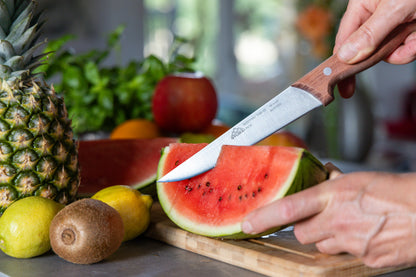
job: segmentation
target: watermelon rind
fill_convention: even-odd
[[[252,235],[246,234],[241,231],[241,222],[226,226],[214,226],[206,224],[196,223],[181,214],[181,210],[174,207],[175,203],[170,201],[163,190],[164,183],[157,183],[157,195],[162,208],[170,219],[181,228],[190,232],[201,235],[211,237],[218,237],[226,239],[242,239],[259,237],[273,233],[287,226],[278,226],[260,234]],[[321,182],[328,178],[328,172],[319,160],[306,150],[302,148],[298,148],[298,157],[296,161],[293,165],[287,179],[277,194],[272,197],[268,203],[263,203],[264,205],[291,194],[298,192]],[[157,172],[159,179],[163,174],[163,168],[169,153],[169,146],[163,149]],[[260,146],[251,146],[255,148]]]

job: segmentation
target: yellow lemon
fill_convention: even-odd
[[[150,222],[150,211],[153,201],[151,196],[142,194],[137,190],[128,186],[115,185],[105,188],[99,191],[90,198],[99,200],[109,205],[118,211],[122,218],[125,232],[123,240],[124,241],[130,240],[142,234],[147,228]]]
[[[7,255],[17,258],[28,258],[38,256],[50,250],[51,248],[49,236],[49,227],[54,216],[65,206],[52,200],[37,196],[32,196],[18,200],[10,205],[0,218],[0,249]]]

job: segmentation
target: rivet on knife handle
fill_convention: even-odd
[[[325,105],[329,104],[333,99],[333,89],[338,82],[348,77],[358,73],[378,63],[394,51],[406,38],[409,34],[416,31],[416,21],[411,21],[413,22],[401,24],[389,34],[373,53],[373,54],[363,61],[353,64],[347,64],[339,60],[336,55],[333,55],[327,59],[313,70],[291,85],[308,91],[316,97]]]

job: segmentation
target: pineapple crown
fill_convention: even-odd
[[[0,0],[0,79],[15,83],[16,79],[23,80],[32,76],[32,71],[41,64],[40,60],[44,55],[34,56],[39,47],[45,44],[45,41],[36,43],[40,35],[40,30],[44,22],[40,20],[40,13],[35,12],[37,4],[34,0]]]

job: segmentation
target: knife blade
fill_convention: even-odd
[[[158,180],[158,182],[167,182],[178,181],[193,177],[202,173],[214,167],[221,150],[222,145],[252,145],[292,122],[307,113],[318,107],[327,105],[334,100],[333,89],[338,82],[348,77],[356,74],[374,65],[385,58],[397,48],[411,32],[416,31],[416,21],[400,25],[390,33],[371,55],[367,59],[355,64],[348,64],[341,62],[334,54],[304,76],[235,125],[222,135]]]

